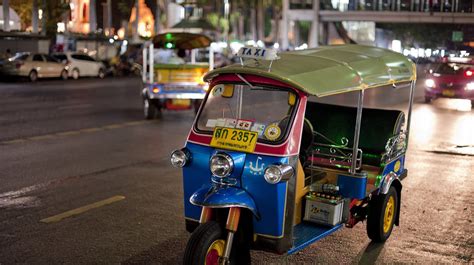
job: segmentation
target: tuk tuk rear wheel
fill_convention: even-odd
[[[144,115],[145,119],[150,120],[148,119],[153,119],[156,115],[156,108],[152,102],[151,101],[151,100],[146,97],[143,100],[143,107]]]
[[[367,232],[368,236],[372,241],[377,242],[384,242],[390,237],[394,224],[397,212],[398,202],[398,196],[396,190],[392,185],[389,190],[387,194],[380,194],[378,195],[370,201],[369,205],[367,223]]]

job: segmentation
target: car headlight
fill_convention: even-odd
[[[293,176],[294,172],[293,168],[289,165],[284,164],[286,165],[272,165],[266,168],[264,173],[264,177],[267,182],[271,184],[275,184],[278,183],[283,180],[287,180]]]
[[[465,90],[470,90],[470,91],[474,90],[474,82],[471,82],[467,84],[465,88]]]
[[[434,80],[432,79],[428,79],[426,80],[425,81],[425,85],[430,88],[434,88],[435,86],[436,85]]]
[[[210,170],[213,175],[222,178],[229,176],[232,172],[234,165],[234,163],[232,159],[229,155],[222,153],[218,153],[212,157],[210,161]]]
[[[173,151],[170,158],[171,164],[175,167],[181,168],[185,166],[186,165],[188,161],[190,156],[188,152],[184,148],[182,149]]]

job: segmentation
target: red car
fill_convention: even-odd
[[[473,106],[474,106],[474,65],[470,64],[450,63],[441,63],[433,65],[425,81],[425,102],[428,103],[437,98],[451,98],[470,99]]]

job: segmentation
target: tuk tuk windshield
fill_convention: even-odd
[[[223,127],[254,131],[258,133],[258,140],[264,142],[275,143],[279,142],[285,138],[293,115],[296,104],[296,95],[288,89],[272,87],[254,86],[235,84],[219,84],[212,88],[196,123],[197,130],[211,133],[217,127]]]

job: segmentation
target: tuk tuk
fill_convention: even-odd
[[[368,237],[375,242],[383,242],[390,237],[394,225],[399,225],[402,188],[401,180],[407,176],[405,164],[416,75],[415,65],[403,55],[389,50],[374,47],[354,45],[342,45],[279,53],[270,49],[243,47],[238,53],[241,63],[211,71],[203,78],[211,85],[190,131],[184,148],[174,151],[171,155],[171,164],[183,170],[185,228],[192,233],[184,254],[184,264],[250,264],[250,249],[257,249],[282,254],[292,254],[344,227],[352,228],[359,222],[366,220]],[[394,87],[409,86],[408,116],[398,110],[363,108],[364,91],[389,85]],[[311,97],[324,97],[351,92],[357,93],[357,107],[341,106],[310,101]]]
[[[212,40],[205,35],[183,32],[173,33],[170,32],[156,35],[150,43],[146,44],[143,50],[143,65],[142,78],[144,85],[141,93],[143,104],[144,118],[151,119],[160,116],[163,109],[174,110],[198,109],[205,95],[208,85],[202,79],[203,75],[213,68],[213,54],[210,45]],[[208,62],[197,62],[198,53],[203,51],[210,54],[207,57]]]

